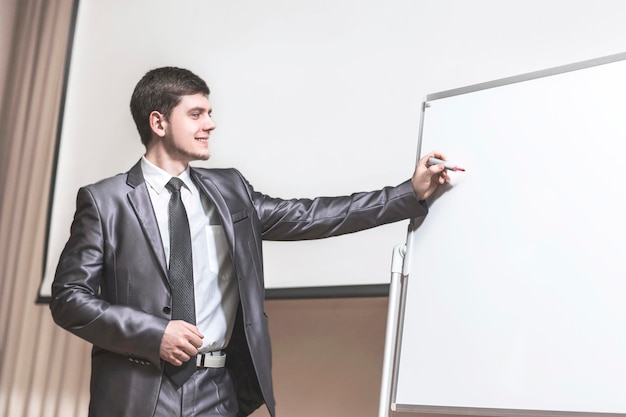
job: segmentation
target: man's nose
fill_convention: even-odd
[[[210,116],[207,116],[205,120],[204,127],[203,125],[204,130],[209,131],[215,129],[216,126],[214,122]]]

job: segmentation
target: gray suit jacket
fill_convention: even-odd
[[[69,239],[61,255],[52,289],[51,312],[57,324],[93,344],[90,417],[151,417],[154,412],[162,376],[162,361],[158,355],[161,339],[170,318],[170,294],[165,256],[156,220],[141,169],[138,162],[130,171],[82,188],[78,192],[77,207]],[[241,416],[248,415],[265,402],[274,416],[274,399],[271,376],[271,352],[267,321],[264,311],[264,289],[262,240],[297,240],[322,238],[353,232],[412,217],[426,215],[425,202],[418,202],[408,181],[397,187],[388,187],[378,191],[331,198],[281,200],[259,193],[234,169],[199,169],[191,168],[192,178],[217,208],[226,233],[239,286],[240,304],[234,331],[227,352],[227,366],[235,374]]]

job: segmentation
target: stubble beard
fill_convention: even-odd
[[[165,140],[166,148],[169,154],[178,157],[177,159],[183,159],[189,162],[196,161],[205,161],[209,159],[211,155],[209,151],[203,152],[197,152],[188,150],[181,147],[174,143],[171,137]]]

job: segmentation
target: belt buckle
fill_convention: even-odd
[[[226,355],[221,351],[214,351],[202,353],[197,355],[196,359],[196,363],[197,367],[202,368],[220,368],[225,366]]]

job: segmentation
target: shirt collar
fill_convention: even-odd
[[[151,187],[158,195],[164,190],[166,185],[173,176],[146,159],[143,155],[141,161],[141,166],[144,178],[149,187]],[[191,179],[190,168],[188,167],[178,176],[185,184],[185,185],[193,195],[195,193],[196,189]]]

